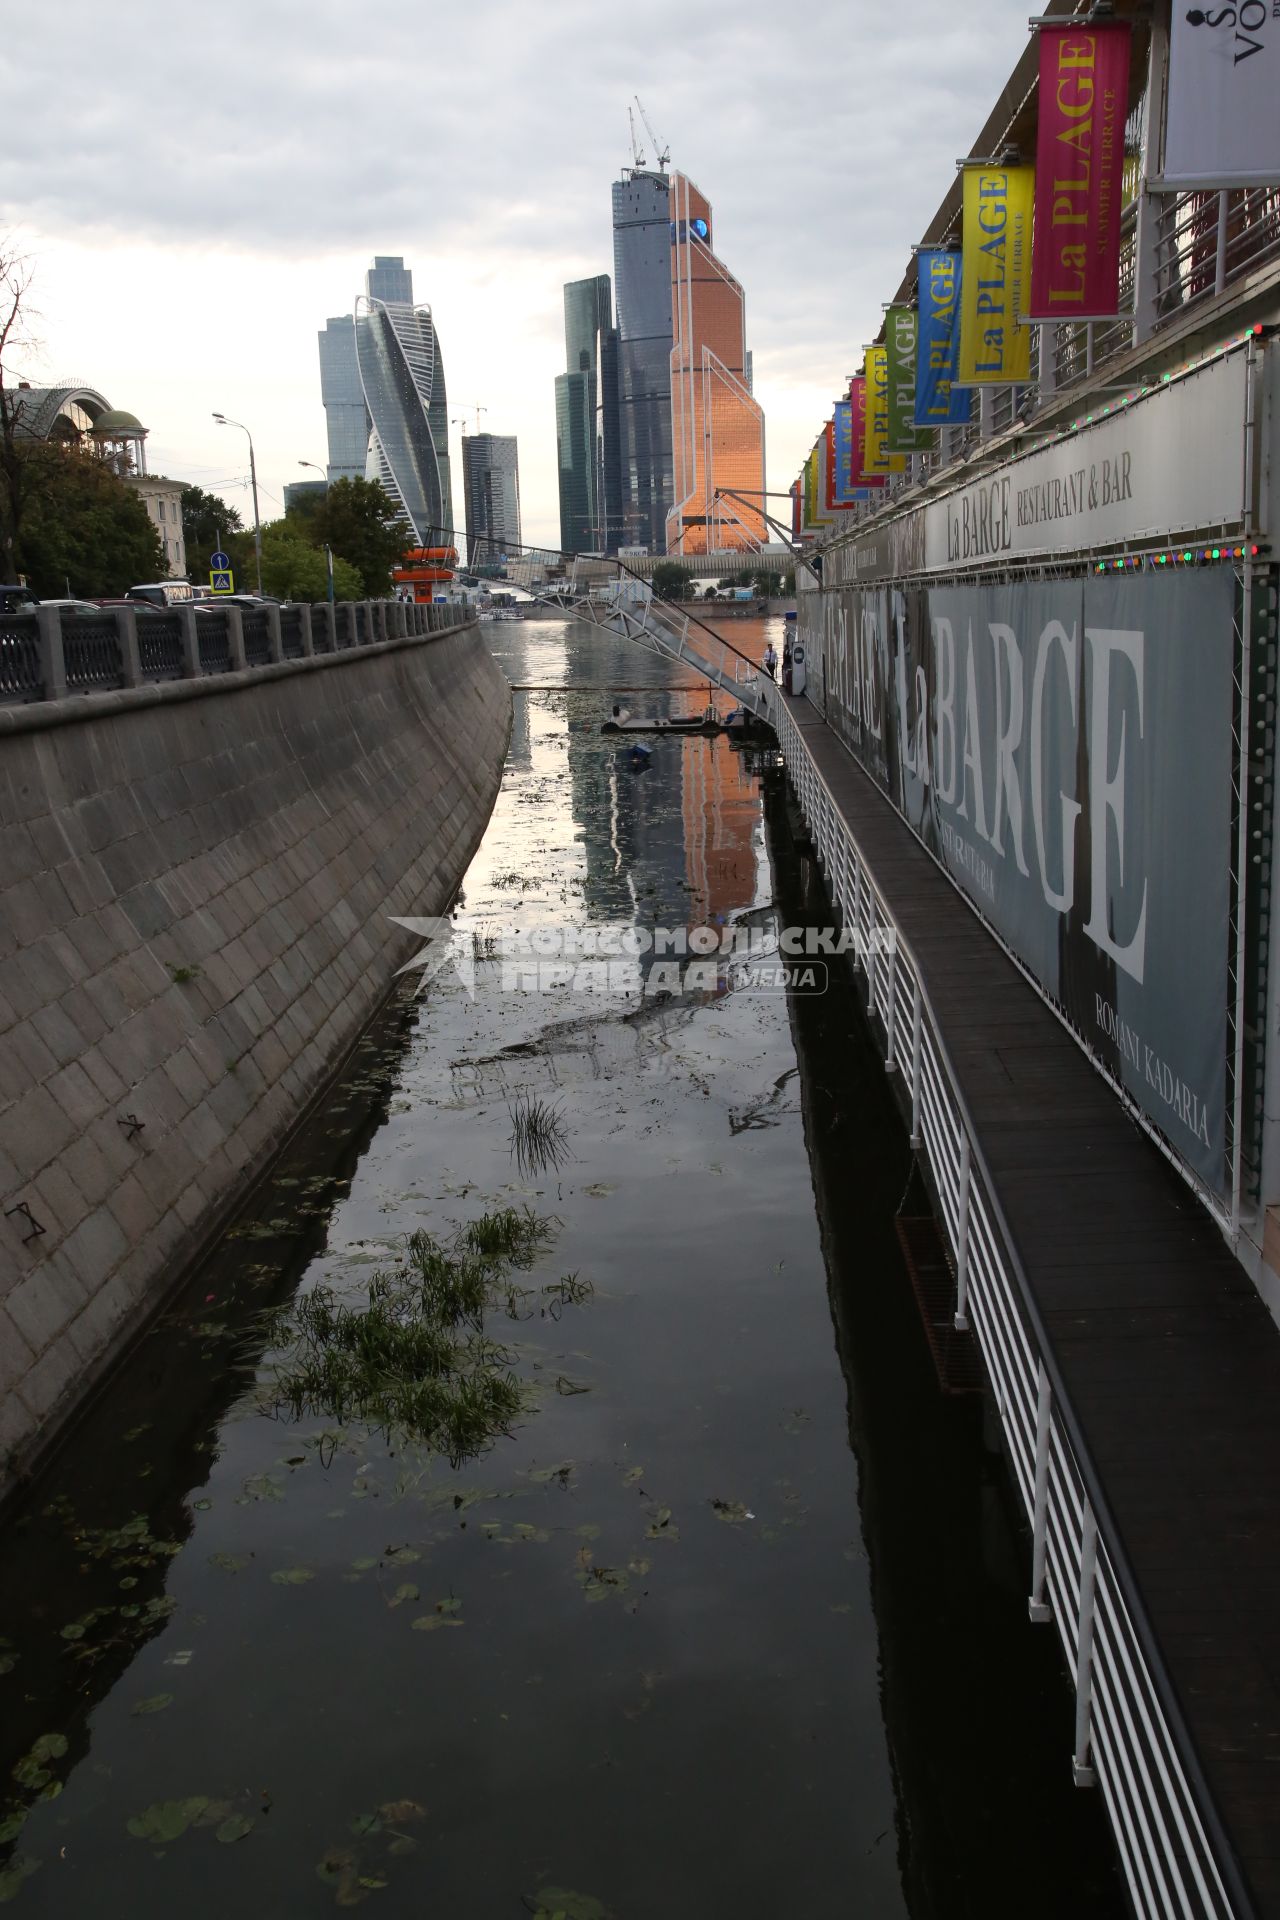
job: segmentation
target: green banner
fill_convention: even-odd
[[[888,381],[888,409],[887,450],[891,453],[911,453],[930,450],[935,443],[932,430],[914,427],[918,330],[918,315],[915,308],[894,305],[886,314],[885,335]]]

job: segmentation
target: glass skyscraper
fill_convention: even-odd
[[[354,315],[331,318],[319,337],[322,397],[328,426],[330,482],[346,476],[378,479],[399,505],[419,546],[447,544],[454,523],[448,443],[447,395],[438,338],[429,306],[413,304],[412,274],[400,257],[377,256],[365,277],[365,292],[356,299]]]
[[[617,368],[617,339],[612,322],[612,302],[609,275],[599,275],[564,286],[566,372],[555,380],[561,547],[567,553],[615,552],[622,530],[619,495]]]
[[[673,503],[671,379],[672,321],[669,181],[666,173],[633,169],[613,185],[614,296],[617,334],[619,487],[621,506],[621,544],[664,551],[667,517]]]
[[[517,556],[521,543],[517,438],[486,433],[462,437],[463,476],[466,502],[467,559],[470,567]]]
[[[762,510],[765,481],[765,419],[751,392],[751,366],[745,343],[745,298],[741,287],[712,249],[712,209],[704,194],[681,173],[671,176],[669,242],[672,330],[670,369],[673,494],[666,522],[666,552],[696,554],[725,549],[758,549],[768,537]],[[732,489],[745,498],[717,498],[718,489]]]

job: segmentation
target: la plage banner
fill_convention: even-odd
[[[1280,21],[1273,0],[1237,0],[1236,4],[1188,8],[1178,0],[1171,21],[1164,155],[1161,176],[1170,186],[1217,188],[1280,183]]]
[[[1105,318],[1118,314],[1122,180],[1129,77],[1130,29],[1127,24],[1040,28],[1038,127],[1030,317],[1054,321]]]
[[[966,166],[963,184],[963,237],[964,271],[961,284],[958,380],[961,385],[1008,384],[1030,380],[1030,331],[1026,324],[1029,314],[1035,169],[1031,167],[996,168]]]
[[[835,403],[831,424],[832,470],[829,498],[832,509],[844,510],[869,497],[868,491],[853,484],[855,472],[851,403],[848,399]]]
[[[854,463],[860,469],[852,476],[855,487],[860,490],[876,490],[886,487],[886,473],[875,474],[868,471],[865,464],[865,446],[868,405],[867,382],[864,374],[852,377],[850,384],[851,432]]]
[[[867,348],[865,359],[866,409],[864,422],[863,461],[865,474],[883,476],[905,470],[905,457],[888,452],[888,379],[887,356],[883,346]]]
[[[905,454],[928,450],[933,444],[931,432],[913,426],[914,417],[919,327],[916,309],[905,306],[893,306],[887,310],[885,324],[885,348],[887,367],[887,425],[886,444],[888,452]]]
[[[914,424],[926,428],[963,424],[970,418],[971,396],[957,381],[959,334],[959,307],[962,279],[962,254],[957,250],[921,250],[917,257],[918,293],[918,319]]]

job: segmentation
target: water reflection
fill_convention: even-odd
[[[456,916],[475,947],[475,996],[453,975],[387,1009],[339,1086],[208,1263],[112,1382],[2,1538],[0,1594],[0,1821],[16,1913],[296,1913],[375,1897],[382,1913],[520,1914],[549,1887],[570,1888],[624,1919],[791,1913],[956,1914],[980,1910],[985,1873],[971,1848],[958,1877],[939,1806],[971,1807],[993,1777],[983,1729],[912,1681],[933,1643],[966,1645],[979,1606],[948,1580],[903,1582],[895,1552],[921,1485],[897,1483],[891,1454],[905,1445],[969,1508],[983,1501],[979,1448],[935,1427],[915,1387],[916,1426],[879,1426],[877,1411],[914,1366],[911,1325],[864,1317],[894,1277],[890,1227],[897,1175],[877,1068],[853,1062],[840,1096],[869,1117],[857,1126],[822,1106],[782,1001],[751,994],[644,996],[503,993],[487,944],[498,927],[767,916],[784,874],[765,839],[759,785],[727,740],[658,740],[649,773],[634,780],[599,727],[616,686],[661,663],[611,654],[609,642],[511,625],[490,630],[542,682],[519,695],[508,776]],[[263,1363],[260,1309],[322,1285],[354,1298],[415,1230],[438,1235],[505,1205],[531,1206],[554,1235],[513,1324],[515,1364],[534,1402],[521,1426],[463,1471],[355,1426],[267,1418],[254,1391]],[[1047,1794],[1040,1913],[1073,1887],[1075,1827]],[[560,1117],[564,1150],[539,1165],[513,1158],[513,1115],[540,1103]],[[567,1274],[591,1282],[591,1298],[555,1294]],[[654,679],[654,701],[700,697]],[[997,1512],[985,1534],[1009,1544]]]

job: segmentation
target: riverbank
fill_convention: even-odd
[[[387,916],[438,914],[446,908],[490,814],[509,731],[510,692],[474,626],[201,681],[146,688],[23,709],[0,739],[0,772],[7,829],[0,842],[0,925],[5,964],[0,1009],[0,1171],[5,1257],[0,1284],[0,1492],[35,1459],[245,1192],[361,1029],[414,944]]]

